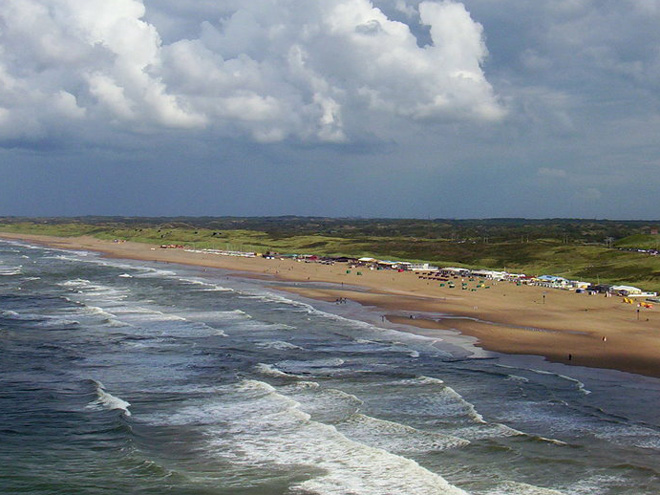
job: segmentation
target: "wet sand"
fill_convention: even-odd
[[[477,288],[477,282],[466,281],[468,290],[462,290],[460,278],[454,288],[441,287],[439,282],[421,279],[416,273],[385,270],[353,269],[344,264],[326,265],[293,261],[234,257],[205,253],[194,253],[179,249],[164,249],[150,245],[127,242],[116,243],[88,237],[66,238],[0,233],[0,238],[20,240],[63,249],[97,251],[109,257],[183,264],[232,270],[239,276],[273,280],[300,282],[296,287],[276,287],[308,298],[329,301],[345,298],[377,309],[392,322],[407,325],[427,335],[435,331],[454,330],[475,337],[478,345],[488,350],[512,354],[540,355],[550,360],[568,364],[625,371],[660,378],[660,305],[650,310],[621,302],[621,298],[582,294],[567,291],[528,286],[520,286],[507,282],[486,283],[486,287]],[[333,283],[335,288],[319,288],[310,282]]]

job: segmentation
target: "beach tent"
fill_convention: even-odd
[[[537,277],[537,279],[542,285],[554,287],[563,287],[567,285],[569,281],[563,277],[548,275],[542,275]]]
[[[621,285],[611,286],[610,291],[618,295],[623,296],[642,295],[642,290],[636,287],[630,286]]]
[[[496,280],[500,280],[505,279],[508,274],[507,272],[488,270],[475,270],[471,272],[471,276]]]
[[[570,284],[573,287],[579,290],[583,290],[587,289],[592,286],[590,282],[576,281],[571,281]]]

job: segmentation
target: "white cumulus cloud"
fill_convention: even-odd
[[[164,42],[155,24],[150,23],[143,0],[24,0],[4,3],[0,15],[0,139],[34,139],[87,122],[120,130],[169,128],[208,129],[223,135],[245,135],[264,142],[287,140],[342,142],[369,131],[369,119],[391,116],[413,120],[499,120],[505,113],[481,67],[487,55],[482,26],[473,20],[463,4],[452,1],[397,2],[397,10],[406,13],[407,22],[428,25],[432,42],[422,46],[408,24],[391,19],[369,0],[252,0],[248,2],[218,1],[220,16],[203,19],[194,32]],[[156,15],[164,24],[175,25],[176,17],[164,19],[165,10]],[[200,9],[209,9],[208,1],[194,0],[200,2]]]

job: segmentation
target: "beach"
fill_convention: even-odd
[[[30,239],[23,242],[0,242],[0,415],[0,442],[6,455],[0,470],[6,493],[204,493],[220,495],[333,495],[349,493],[372,495],[655,495],[660,492],[660,428],[657,411],[660,406],[659,378],[599,368],[603,365],[653,374],[654,355],[645,363],[642,347],[655,345],[646,328],[653,320],[628,321],[634,308],[614,298],[546,291],[513,285],[464,282],[475,289],[451,288],[413,274],[273,259],[233,257],[90,239]],[[602,322],[618,318],[628,326],[630,346],[621,346],[622,333]],[[624,353],[625,361],[606,349],[611,343]],[[589,355],[594,367],[583,366]]]
[[[460,278],[454,288],[421,278],[415,272],[399,272],[392,270],[370,270],[363,267],[351,268],[344,263],[329,265],[284,259],[250,258],[189,251],[182,249],[167,249],[145,244],[105,241],[90,237],[62,238],[21,234],[0,233],[0,238],[23,241],[61,249],[99,252],[108,257],[161,262],[231,270],[238,276],[263,278],[278,281],[296,282],[295,286],[278,286],[277,290],[288,291],[307,298],[332,302],[343,298],[372,308],[393,323],[404,325],[413,332],[431,336],[452,330],[474,337],[477,345],[487,350],[501,353],[542,356],[551,361],[580,366],[617,370],[660,378],[660,308],[647,309],[623,303],[621,298],[582,294],[533,286],[521,286],[508,282],[490,282],[479,288],[471,281],[469,290],[462,290]],[[333,284],[327,287],[320,287],[318,283]]]

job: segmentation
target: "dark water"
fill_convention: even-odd
[[[463,348],[381,327],[379,316],[349,305],[308,304],[279,295],[255,282],[242,281],[219,272],[165,265],[110,261],[85,253],[73,253],[4,243],[0,245],[0,492],[40,494],[163,493],[190,494],[608,494],[660,494],[660,381],[621,373],[552,365],[535,358],[517,358],[481,353],[471,355],[468,341]]]

